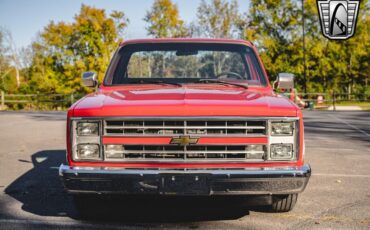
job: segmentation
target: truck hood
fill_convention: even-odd
[[[72,113],[74,117],[97,116],[297,116],[297,106],[286,98],[272,93],[271,90],[251,89],[244,89],[239,87],[227,86],[202,85],[190,86],[185,85],[181,87],[173,86],[135,87],[120,87],[102,90],[99,92],[88,95],[77,102],[72,107]]]

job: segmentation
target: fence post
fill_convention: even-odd
[[[5,107],[5,95],[4,91],[1,91],[1,109],[4,109]]]
[[[39,91],[37,91],[36,94],[36,109],[39,110]]]
[[[73,104],[75,99],[74,98],[74,94],[73,93],[70,95],[71,105]]]
[[[333,90],[332,99],[333,107],[333,111],[337,110],[336,109],[336,104],[335,106],[336,100],[335,90]]]

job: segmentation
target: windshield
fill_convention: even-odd
[[[118,85],[125,84],[162,82],[175,83],[193,83],[202,82],[201,79],[211,79],[258,85],[266,85],[266,80],[264,76],[260,65],[253,51],[250,47],[244,45],[224,44],[181,43],[152,43],[148,44],[135,44],[127,45],[121,48],[116,55],[108,72],[105,84],[110,85]]]

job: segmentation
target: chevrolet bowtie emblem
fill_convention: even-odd
[[[175,137],[171,139],[171,140],[170,144],[174,144],[183,145],[183,146],[191,144],[195,144],[197,143],[199,138],[192,138],[189,136],[182,136],[175,138]]]

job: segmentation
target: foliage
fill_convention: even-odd
[[[128,22],[123,12],[114,11],[109,17],[104,10],[82,5],[79,14],[75,16],[73,23],[58,22],[60,23],[51,22],[40,35],[40,39],[32,44],[33,56],[30,72],[31,77],[24,91],[38,91],[52,93],[61,93],[66,94],[74,92],[83,92],[89,91],[81,85],[80,77],[83,72],[91,70],[96,71],[100,80],[102,79],[109,62],[111,56],[121,39],[118,35],[126,28]]]
[[[20,84],[19,71],[19,64],[16,53],[14,53],[14,43],[13,43],[10,31],[9,31],[4,28],[0,28],[0,89],[9,92],[15,92]]]
[[[153,36],[157,38],[172,37],[187,37],[188,33],[187,29],[184,24],[184,21],[180,19],[179,12],[176,4],[175,4],[170,0],[155,0],[151,10],[147,11],[144,21],[150,25],[147,28],[148,34]]]
[[[345,41],[331,41],[323,37],[320,30],[317,8],[315,0],[306,0],[304,4],[306,67],[307,92],[327,92],[334,90],[344,93],[364,93],[368,90],[369,66],[370,46],[369,33],[370,24],[369,21],[369,10],[367,1],[362,2],[355,36]],[[245,38],[252,41],[256,44],[260,51],[262,59],[270,76],[273,78],[280,72],[291,72],[296,74],[297,78],[297,87],[302,91],[304,83],[304,71],[302,29],[302,6],[299,2],[291,0],[281,0],[277,1],[263,0],[252,0],[248,18],[248,26],[244,29],[243,34]]]
[[[197,13],[197,18],[199,29],[192,29],[198,32],[197,36],[201,36],[215,38],[229,38],[238,37],[240,32],[239,28],[243,22],[242,17],[238,11],[238,4],[236,0],[229,2],[225,0],[212,0],[209,4],[204,0],[202,0],[198,8]],[[192,25],[195,26],[195,24]]]

